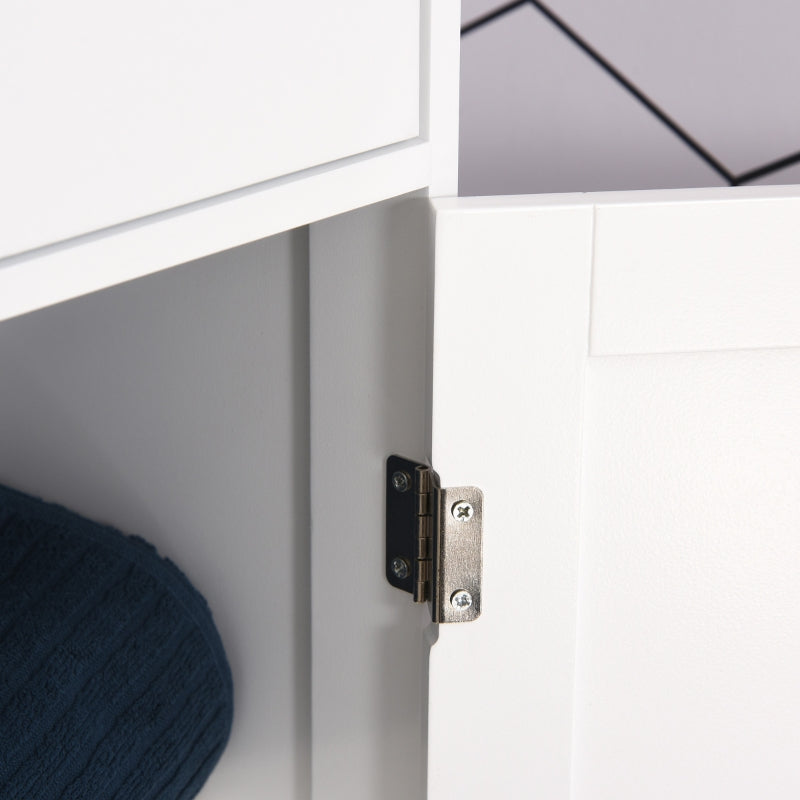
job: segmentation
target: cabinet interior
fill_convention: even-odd
[[[146,539],[179,565],[208,600],[225,645],[234,675],[237,715],[228,749],[203,792],[203,798],[251,798],[267,796],[294,798],[310,796],[310,601],[308,229],[301,228],[0,323],[0,481]]]

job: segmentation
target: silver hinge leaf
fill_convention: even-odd
[[[477,619],[481,610],[483,493],[476,486],[442,488],[437,473],[428,465],[393,455],[387,459],[386,482],[386,577],[391,585],[412,594],[415,603],[429,602],[433,622],[465,622]]]

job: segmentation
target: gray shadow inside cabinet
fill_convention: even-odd
[[[304,227],[0,323],[0,482],[150,540],[162,554],[175,561],[208,600],[226,648],[234,676],[236,707],[234,725],[227,750],[200,795],[203,800],[283,798],[305,800],[310,796],[311,660],[310,591],[308,232]]]

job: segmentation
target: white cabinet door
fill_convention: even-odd
[[[442,625],[430,657],[428,787],[430,800],[476,800],[489,797],[589,800],[796,797],[800,791],[800,217],[800,191],[789,188],[450,200],[436,202],[436,265],[432,458],[444,485],[476,484],[485,491],[483,616],[468,625]]]
[[[4,3],[0,28],[0,220],[0,258],[417,137],[420,131],[420,4],[411,0],[354,0],[275,3],[261,0],[144,0],[121,3],[81,0],[70,2],[10,0]]]

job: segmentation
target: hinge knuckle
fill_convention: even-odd
[[[432,501],[431,494],[428,490],[427,492],[420,492],[416,494],[417,515],[422,518],[427,517],[431,514],[431,510]]]

